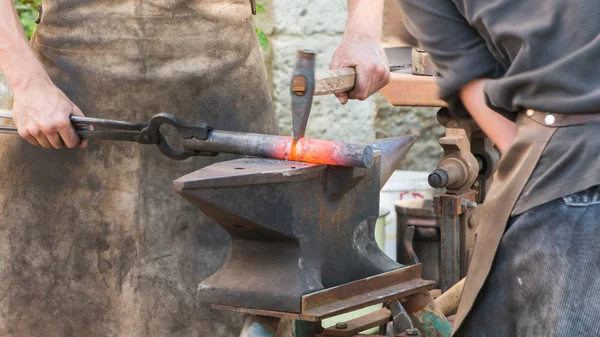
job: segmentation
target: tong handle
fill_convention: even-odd
[[[70,120],[74,127],[81,126],[95,126],[108,128],[117,130],[130,131],[140,131],[147,127],[149,123],[141,122],[126,122],[122,121],[105,119],[85,117],[75,116],[70,116]],[[0,119],[13,119],[12,110],[8,109],[0,109]]]
[[[85,139],[95,138],[99,139],[123,141],[131,141],[143,144],[155,144],[163,154],[172,159],[179,160],[183,160],[193,156],[214,156],[218,153],[213,153],[174,149],[160,131],[160,127],[165,124],[171,125],[175,128],[182,139],[186,139],[195,138],[199,140],[206,140],[213,129],[211,126],[205,123],[193,123],[182,120],[173,115],[165,113],[160,113],[152,117],[149,123],[145,122],[126,122],[122,121],[87,117],[71,116],[70,119],[80,138]],[[0,134],[4,133],[17,134],[17,129],[13,126],[3,126],[0,122]],[[12,110],[0,109],[0,119],[12,119]],[[93,130],[88,127],[95,127],[104,128],[107,130]]]

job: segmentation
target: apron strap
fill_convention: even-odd
[[[530,109],[525,112],[525,114],[534,121],[542,125],[555,128],[558,127],[564,127],[587,124],[600,123],[600,113],[596,113],[576,114],[572,113],[566,114],[558,114],[542,112]]]
[[[476,231],[474,249],[463,292],[455,320],[453,334],[457,331],[472,307],[491,269],[495,255],[513,208],[544,150],[557,128],[550,128],[536,122],[524,113],[520,113],[517,118],[517,135],[513,144],[502,157],[490,189],[481,208],[479,225]]]

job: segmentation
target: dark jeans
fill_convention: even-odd
[[[508,228],[501,241],[491,272],[458,336],[473,337],[596,337],[600,336],[600,186],[589,189],[536,207],[510,219]]]

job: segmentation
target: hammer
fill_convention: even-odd
[[[305,49],[297,51],[297,60],[293,74],[291,86],[292,118],[293,128],[292,130],[294,143],[304,136],[314,95],[325,95],[348,91],[354,88],[356,73],[354,68],[343,68],[315,74],[315,60],[316,52],[312,50]]]
[[[325,95],[349,91],[353,89],[355,84],[356,72],[354,68],[346,68],[336,69],[325,72],[319,72],[315,74],[315,51],[307,49],[297,51],[297,60],[294,71],[291,84],[293,135],[294,142],[297,142],[300,138],[304,137],[305,131],[311,108],[313,95]],[[390,65],[389,70],[393,71],[410,68],[411,64]]]

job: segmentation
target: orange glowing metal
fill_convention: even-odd
[[[246,133],[217,130],[212,130],[207,140],[183,139],[184,146],[187,150],[223,153],[230,153],[279,159],[298,161],[311,163],[353,167],[370,167],[374,159],[374,146],[367,144],[353,144],[322,140],[301,138],[295,143],[292,137]]]
[[[272,153],[274,158],[295,161],[341,166],[352,166],[348,160],[348,153],[346,144],[339,142],[315,139],[301,138],[295,143],[291,137],[281,137],[279,146],[274,147],[277,151]]]

